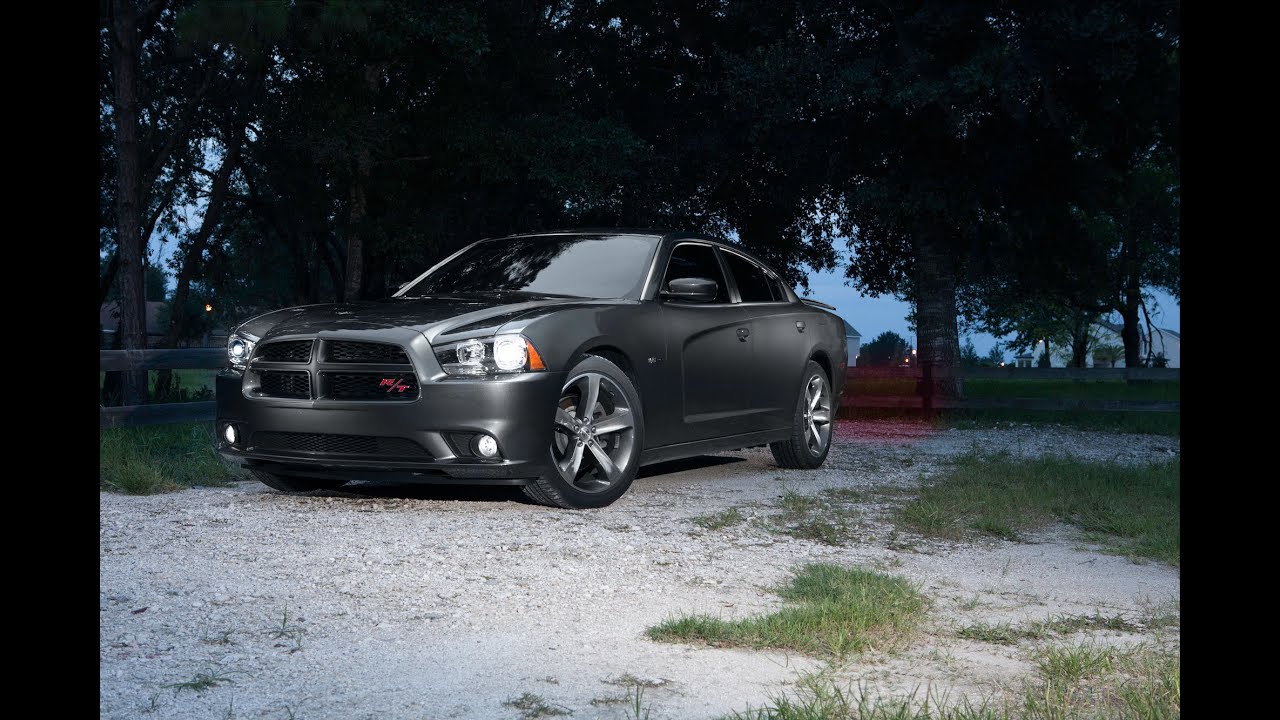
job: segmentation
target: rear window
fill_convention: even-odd
[[[761,267],[733,253],[725,252],[724,256],[737,285],[742,302],[771,302],[776,300],[767,276]]]

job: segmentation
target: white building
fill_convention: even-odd
[[[860,342],[861,334],[845,319],[844,324],[847,347],[848,359],[848,367],[855,367],[857,364],[857,359],[860,353]]]
[[[1180,368],[1180,333],[1171,329],[1151,327],[1151,344],[1153,348],[1153,356],[1163,355],[1169,368]],[[1123,348],[1123,340],[1121,334],[1122,326],[1108,322],[1102,322],[1093,326],[1091,348],[1101,345],[1108,345]],[[1019,367],[1038,367],[1040,357],[1044,354],[1044,342],[1039,340],[1029,352],[1023,352],[1015,356],[1015,364]],[[1066,367],[1070,359],[1070,347],[1064,343],[1050,346],[1050,367]],[[1111,363],[1095,357],[1091,349],[1088,364],[1091,367],[1112,367]],[[1144,327],[1140,333],[1141,345],[1140,356],[1145,360],[1148,356],[1147,334]],[[1123,349],[1121,351],[1114,367],[1124,367]]]

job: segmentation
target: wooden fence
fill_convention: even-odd
[[[1076,381],[1180,381],[1180,370],[1175,368],[1028,368],[1005,367],[985,368],[956,368],[941,373],[927,366],[882,368],[862,367],[847,368],[842,410],[863,408],[920,409],[927,413],[939,409],[1003,409],[1072,411],[1179,412],[1180,400],[1013,397],[989,398],[951,398],[936,395],[937,381],[947,378],[970,379]],[[879,394],[860,390],[860,380],[904,380],[915,381],[911,391],[892,394]]]
[[[842,409],[870,408],[935,410],[940,409],[1004,409],[1153,412],[1179,412],[1180,401],[1156,400],[1055,398],[945,398],[935,396],[936,380],[945,375],[926,368],[885,368],[851,367],[847,371]],[[960,378],[1020,380],[1073,380],[1178,381],[1181,370],[1162,368],[1004,368],[956,369],[947,375]],[[100,350],[100,371],[201,369],[220,369],[226,364],[225,350],[221,348],[190,349]],[[100,428],[150,424],[210,420],[214,418],[215,402],[207,401],[100,408]],[[875,394],[859,392],[859,380],[914,380],[913,393]]]
[[[100,350],[100,371],[202,369],[220,369],[226,365],[226,351],[222,348],[188,349]],[[205,401],[110,407],[100,406],[100,428],[192,421],[213,420],[215,413],[215,401]]]

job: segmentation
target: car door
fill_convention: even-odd
[[[678,421],[675,427],[647,429],[654,446],[705,439],[750,431],[752,370],[749,331],[745,323],[745,311],[731,300],[728,286],[716,248],[708,244],[682,241],[673,247],[659,286],[660,293],[672,279],[688,277],[708,278],[716,281],[719,293],[713,302],[697,303],[660,297],[664,325],[666,329],[669,361],[679,365],[680,403]]]
[[[793,414],[804,369],[817,328],[808,328],[813,318],[798,304],[792,303],[778,279],[753,260],[726,249],[721,254],[733,280],[750,329],[753,374],[758,380],[751,386],[752,422],[756,430],[765,430],[789,427],[793,422]]]

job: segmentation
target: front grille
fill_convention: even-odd
[[[373,455],[430,458],[430,454],[419,444],[407,438],[287,432],[258,432],[253,435],[253,445],[256,449],[332,455]]]
[[[306,399],[310,397],[310,388],[309,373],[305,371],[287,371],[265,370],[260,372],[259,387],[259,393],[264,396]]]
[[[360,363],[409,364],[409,359],[403,349],[397,346],[383,343],[379,343],[344,341],[328,341],[327,345],[326,360],[337,363]]]
[[[256,355],[256,359],[272,362],[305,363],[309,361],[312,345],[312,340],[302,340],[300,341],[282,341],[269,343],[259,347]]]
[[[412,372],[397,373],[393,372],[371,373],[335,373],[327,372],[321,374],[326,396],[332,399],[352,400],[399,401],[409,401],[418,398],[419,389],[417,380]]]

